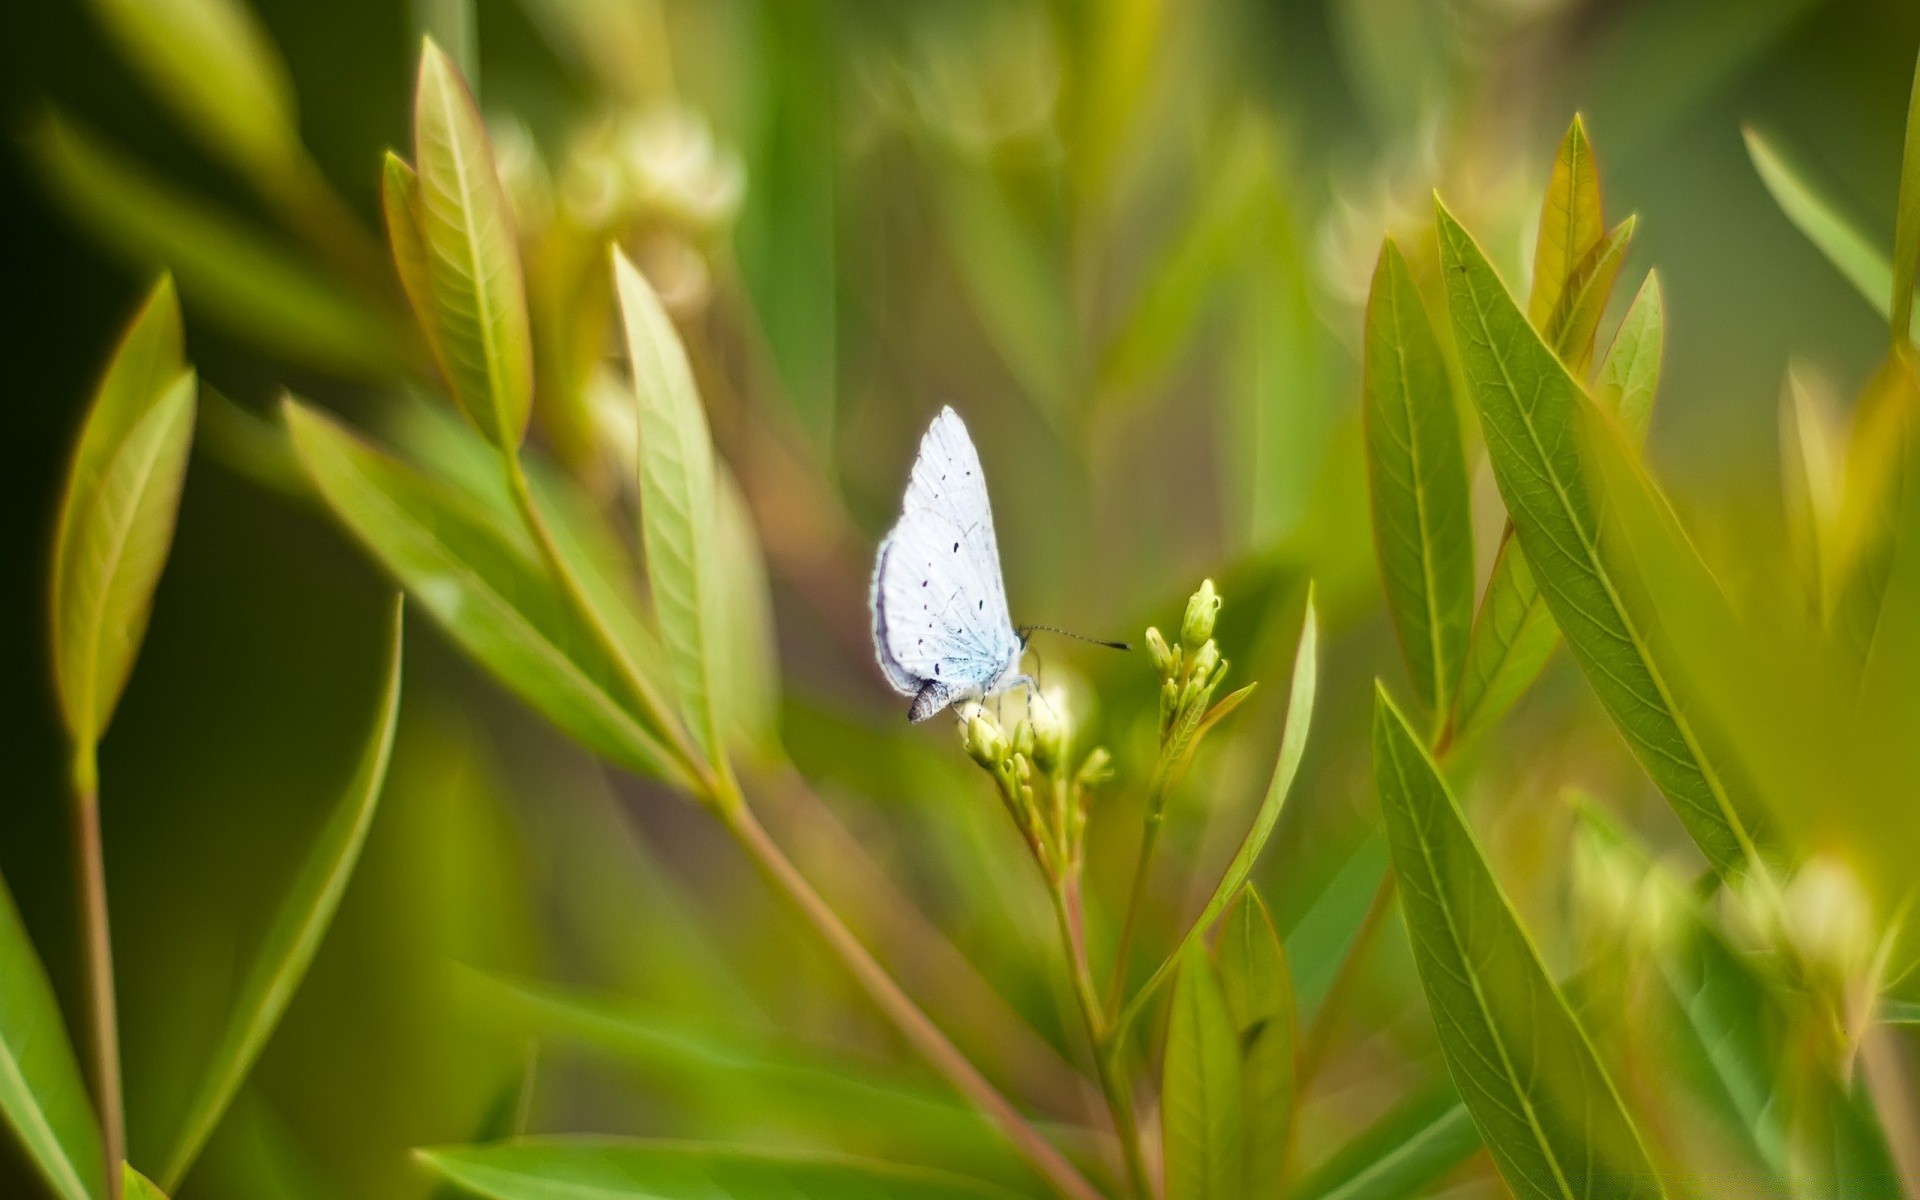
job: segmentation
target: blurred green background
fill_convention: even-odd
[[[1627,281],[1657,264],[1666,285],[1670,338],[1651,460],[1680,503],[1763,517],[1774,501],[1776,399],[1790,360],[1852,395],[1883,349],[1881,322],[1780,213],[1747,161],[1743,122],[1772,134],[1876,237],[1889,228],[1920,8],[1904,0],[1392,0],[992,3],[735,2],[255,0],[292,76],[306,146],[371,231],[381,150],[406,144],[411,68],[422,28],[463,49],[495,133],[515,121],[563,201],[592,123],[609,113],[692,113],[745,174],[739,205],[690,234],[667,220],[665,270],[698,263],[685,321],[736,394],[710,399],[722,449],[747,485],[772,562],[788,748],[876,859],[1051,1043],[1067,1045],[1045,922],[995,805],[938,725],[909,733],[864,648],[866,555],[892,516],[915,438],[941,402],[968,416],[989,469],[1015,617],[1119,637],[1169,617],[1203,572],[1222,578],[1237,680],[1282,678],[1305,578],[1319,579],[1333,640],[1310,771],[1261,879],[1288,928],[1323,881],[1371,853],[1364,739],[1369,676],[1398,672],[1372,573],[1357,425],[1359,309],[1381,233],[1418,227],[1440,186],[1515,282],[1548,163],[1572,112],[1587,114],[1613,214],[1641,214]],[[401,747],[368,855],[308,982],[187,1197],[253,1195],[266,1177],[295,1197],[424,1195],[405,1149],[516,1128],[821,1137],[714,1101],[666,1071],[621,1072],[543,1040],[528,1089],[530,1037],[490,1013],[460,964],[605,988],[698,1019],[885,1061],[899,1057],[829,964],[802,944],[716,829],[670,795],[602,771],[480,675],[422,621],[411,632]],[[145,649],[102,759],[106,833],[136,1152],[217,1021],[237,960],[349,768],[379,670],[388,584],[326,520],[200,454]],[[0,737],[0,864],[70,1013],[80,1011],[57,725],[47,679],[45,579],[53,506],[78,417],[118,329],[152,278],[68,216],[25,146],[50,103],[174,184],[267,231],[261,204],[156,103],[81,2],[18,0],[0,20],[0,352],[9,414],[0,444]],[[1617,792],[1657,840],[1682,841],[1564,663],[1508,725],[1517,793],[1541,797],[1572,781]],[[186,288],[190,354],[209,383],[258,412],[286,386],[380,426],[398,380],[335,377],[204,317]],[[1282,700],[1275,685],[1245,717],[1248,746],[1219,756],[1173,835],[1182,862],[1213,855],[1264,776]],[[1145,667],[1048,647],[1116,696],[1104,735],[1128,763],[1152,740]],[[1549,907],[1538,814],[1520,811],[1491,837],[1524,904]],[[1376,1013],[1431,1060],[1430,1036],[1383,985]],[[989,1073],[1048,1087],[1026,1049],[1001,1046]],[[873,926],[884,907],[847,876],[824,883]],[[799,857],[831,871],[845,853],[819,836]],[[1104,855],[1119,865],[1133,821],[1115,818]],[[592,34],[596,20],[639,32],[634,44]],[[903,969],[925,988],[940,964]]]

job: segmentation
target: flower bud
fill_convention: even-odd
[[[1181,629],[1181,639],[1184,644],[1193,645],[1209,641],[1213,633],[1215,621],[1222,602],[1210,579],[1205,579],[1189,600],[1185,612]]]
[[[1094,747],[1087,755],[1076,775],[1076,781],[1082,788],[1089,788],[1100,785],[1113,777],[1112,759],[1108,751],[1103,747]]]
[[[1191,678],[1200,687],[1205,688],[1210,687],[1216,682],[1213,678],[1216,670],[1222,663],[1217,643],[1209,639],[1202,644],[1194,656],[1191,668]]]
[[[1167,729],[1180,702],[1180,691],[1176,682],[1170,678],[1163,682],[1160,693],[1159,714],[1159,728],[1163,735]]]
[[[1035,737],[1034,726],[1031,720],[1023,719],[1016,723],[1011,740],[1012,753],[1029,757],[1033,755]]]
[[[1057,689],[1044,697],[1030,711],[1030,722],[1032,733],[1032,755],[1035,765],[1042,773],[1051,775],[1058,765],[1065,761],[1069,732],[1065,693]]]
[[[976,711],[963,725],[963,745],[966,751],[977,763],[991,770],[996,768],[1007,758],[1009,751],[1007,741],[990,715],[983,711]]]
[[[1157,628],[1149,627],[1145,635],[1150,660],[1155,671],[1163,678],[1169,677],[1177,673],[1179,658],[1178,652],[1169,647],[1163,636]]]

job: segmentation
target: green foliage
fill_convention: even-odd
[[[1351,1139],[1339,1152],[1287,1194],[1294,1200],[1395,1200],[1427,1194],[1434,1184],[1482,1146],[1478,1129],[1450,1083],[1418,1094]]]
[[[167,1200],[166,1194],[158,1187],[130,1166],[123,1164],[122,1195],[129,1200]]]
[[[1239,1030],[1216,971],[1203,946],[1194,943],[1181,953],[1173,990],[1161,1089],[1161,1112],[1167,1200],[1223,1200],[1245,1194],[1247,1161],[1243,1147],[1246,1112]]]
[[[51,985],[9,893],[0,884],[0,1110],[30,1162],[59,1200],[97,1200],[104,1195],[100,1130]]]
[[[1283,1193],[1288,1145],[1291,1136],[1294,1106],[1295,1003],[1285,954],[1266,906],[1251,886],[1244,887],[1222,919],[1216,954],[1221,987],[1238,1039],[1242,1086],[1244,1185],[1248,1196],[1276,1196]]]

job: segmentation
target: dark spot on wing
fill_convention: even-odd
[[[983,611],[984,607],[984,600],[982,599],[977,602],[977,610]]]
[[[935,672],[936,676],[941,675],[941,665],[938,661],[934,664],[935,668]]]
[[[954,542],[952,548],[953,552],[957,554],[960,545],[958,542]]]

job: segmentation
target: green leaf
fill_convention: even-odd
[[[1529,565],[1560,628],[1593,688],[1634,752],[1715,869],[1728,877],[1754,859],[1753,841],[1716,767],[1705,757],[1695,721],[1677,701],[1645,630],[1623,602],[1613,548],[1602,543],[1591,485],[1581,464],[1580,425],[1592,402],[1521,315],[1478,246],[1442,205],[1438,209],[1441,252],[1464,374],[1484,428],[1493,470]]]
[[[1595,399],[1616,414],[1635,442],[1645,441],[1663,362],[1665,325],[1663,292],[1656,273],[1650,270],[1623,319],[1599,371]]]
[[[104,1195],[103,1152],[98,1124],[52,987],[4,881],[0,881],[0,1109],[25,1154],[59,1200],[95,1200]]]
[[[1218,978],[1202,944],[1193,941],[1182,953],[1175,982],[1163,1066],[1161,1114],[1166,1200],[1239,1200],[1245,1191],[1243,1086],[1239,1036]]]
[[[475,660],[566,732],[616,765],[683,787],[686,782],[655,731],[623,703],[618,674],[559,591],[521,528],[499,519],[468,498],[367,445],[329,417],[289,398],[284,410],[297,454],[320,496],[337,517]]]
[[[417,1156],[441,1178],[473,1194],[500,1200],[1011,1200],[1010,1193],[954,1175],[851,1158],[762,1152],[695,1144],[597,1138],[531,1138],[487,1146],[438,1148],[418,1151]]]
[[[160,280],[119,344],[92,402],[70,470],[57,521],[51,598],[55,682],[68,732],[81,756],[88,757],[106,728],[138,653],[158,579],[166,562],[191,445],[197,378],[183,362],[180,315],[171,279]]]
[[[651,286],[616,247],[613,262],[639,416],[639,484],[643,541],[658,630],[668,654],[683,713],[702,750],[718,765],[723,749],[718,715],[731,704],[720,696],[726,676],[722,645],[723,597],[717,546],[715,462],[707,422],[683,344]]]
[[[122,1195],[125,1200],[169,1200],[161,1188],[133,1169],[131,1165],[122,1163]]]
[[[1429,1194],[1433,1185],[1482,1147],[1479,1131],[1451,1083],[1432,1088],[1401,1105],[1349,1142],[1293,1189],[1289,1200],[1400,1200]]]
[[[1880,1003],[1877,1019],[1883,1023],[1897,1025],[1920,1025],[1920,1002],[1887,998]]]
[[[1605,231],[1598,167],[1582,118],[1576,114],[1559,146],[1543,202],[1540,228],[1536,243],[1532,286],[1528,306],[1528,318],[1535,327],[1546,332],[1550,316],[1560,307],[1578,271],[1601,242]]]
[[[1251,885],[1246,885],[1224,915],[1215,953],[1222,990],[1237,1033],[1243,1088],[1245,1194],[1250,1197],[1276,1197],[1282,1193],[1292,1121],[1294,1086],[1295,1007],[1291,979],[1282,946],[1267,908]]]
[[[1377,685],[1373,740],[1376,778],[1414,957],[1449,1069],[1504,1178],[1518,1195],[1562,1197],[1662,1197],[1665,1193],[1615,1089],[1582,1029],[1543,966],[1434,763],[1383,689]]]
[[[1891,320],[1894,271],[1884,254],[1794,168],[1764,136],[1748,127],[1743,132],[1750,157],[1760,177],[1786,216],[1882,316]],[[1909,337],[1920,336],[1910,317]]]
[[[722,715],[723,728],[750,750],[767,751],[777,742],[780,692],[779,656],[767,567],[750,508],[730,472],[719,470],[715,529],[719,540],[723,631],[720,647],[727,682],[720,692],[729,705]]]
[[[1917,58],[1905,129],[1905,136],[1896,212],[1896,222],[1890,295],[1890,326],[1898,343],[1904,333],[1910,337],[1916,271],[1920,271],[1920,59]]]
[[[1532,574],[1519,543],[1510,534],[1503,539],[1473,629],[1466,662],[1446,743],[1465,742],[1503,716],[1541,673],[1559,642],[1559,631]]]
[[[1189,947],[1196,944],[1245,883],[1275,827],[1305,751],[1317,684],[1317,627],[1313,591],[1309,588],[1302,629],[1296,652],[1287,712],[1275,769],[1254,820],[1202,910],[1188,928],[1180,942],[1128,1002],[1117,1021],[1116,1030],[1125,1031],[1180,962]]]
[[[532,386],[531,340],[520,256],[511,211],[499,177],[487,131],[467,86],[443,51],[429,39],[423,41],[413,115],[417,184],[412,205],[425,255],[429,307],[416,313],[435,347],[454,398],[464,412],[497,445],[507,450],[520,445],[531,412]]]
[[[1367,307],[1363,389],[1369,487],[1376,549],[1388,607],[1417,694],[1439,720],[1447,713],[1467,650],[1474,600],[1473,543],[1467,474],[1449,373],[1415,281],[1397,245],[1389,238],[1382,246]]]
[[[165,184],[56,112],[43,118],[29,135],[29,146],[49,186],[78,223],[124,257],[140,265],[172,270],[189,305],[265,350],[320,369],[380,380],[398,371],[403,353],[392,314],[342,289],[231,216]]]
[[[287,70],[251,9],[239,0],[91,0],[94,13],[147,81],[207,146],[247,172],[267,176],[281,174],[304,159],[293,92]]]
[[[1543,330],[1545,338],[1575,377],[1584,377],[1591,362],[1594,339],[1631,241],[1637,219],[1630,217],[1608,233],[1575,272]]]
[[[401,688],[404,605],[396,598],[384,683],[370,734],[353,776],[278,908],[240,986],[226,1026],[165,1161],[160,1177],[167,1191],[177,1190],[267,1043],[318,950],[356,866],[381,795],[398,722]]]
[[[453,378],[437,333],[432,293],[430,255],[422,236],[418,215],[420,205],[418,176],[414,169],[390,149],[384,156],[381,192],[382,212],[394,268],[428,349],[444,378]]]

